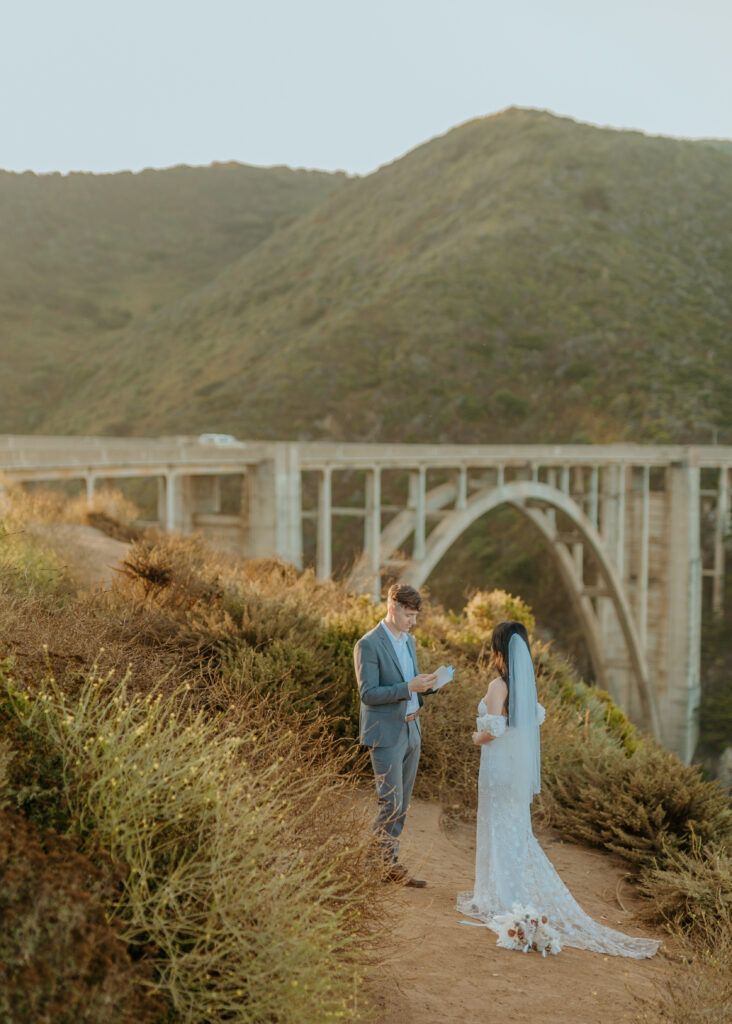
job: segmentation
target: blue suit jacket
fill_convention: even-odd
[[[357,642],[354,652],[354,663],[360,698],[360,742],[371,747],[391,746],[396,744],[404,724],[407,703],[411,696],[408,686],[409,680],[405,680],[393,646],[380,623]],[[413,637],[407,633],[407,642],[414,666],[414,675],[418,675],[416,645]],[[423,706],[423,697],[418,693],[419,705]],[[421,730],[419,719],[416,726]]]

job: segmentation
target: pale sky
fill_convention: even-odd
[[[259,165],[275,164],[366,173],[461,122],[515,105],[542,108],[583,121],[677,136],[732,138],[732,0],[360,0],[72,0],[7,0],[0,14],[0,167],[10,170],[101,172],[232,160]]]

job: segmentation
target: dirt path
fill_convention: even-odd
[[[402,845],[402,859],[412,873],[429,880],[427,889],[395,888],[393,946],[382,984],[373,993],[379,1024],[482,1024],[486,1022],[546,1024],[626,1024],[639,1009],[633,993],[653,998],[654,984],[669,975],[671,964],[662,951],[650,960],[638,961],[572,949],[545,958],[497,948],[492,930],[460,924],[462,916],[453,909],[457,891],[472,889],[475,845],[473,828],[462,825],[448,832],[441,827],[439,806],[417,800],[411,805]],[[640,901],[624,878],[626,869],[618,857],[565,842],[548,832],[537,833],[543,848],[582,907],[597,921],[633,934],[664,938],[635,919],[633,911]]]
[[[29,523],[26,530],[32,534],[36,534],[51,544],[67,567],[69,574],[80,587],[92,587],[101,584],[105,589],[109,587],[114,576],[114,567],[127,555],[129,544],[113,539],[94,527],[78,524],[49,522]]]

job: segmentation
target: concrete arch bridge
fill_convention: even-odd
[[[155,477],[159,523],[170,529],[203,531],[248,557],[277,556],[298,566],[311,560],[320,579],[330,577],[334,563],[334,521],[343,516],[362,521],[363,542],[350,577],[351,586],[377,597],[385,575],[420,586],[471,524],[500,506],[512,506],[529,520],[554,556],[558,574],[583,628],[597,683],[610,692],[630,716],[689,762],[697,739],[702,614],[719,613],[724,593],[724,541],[729,528],[731,446],[565,445],[394,445],[270,442],[205,442],[195,438],[59,438],[0,436],[0,475],[7,483],[80,478],[90,497],[102,480]]]

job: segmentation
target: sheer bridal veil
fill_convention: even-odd
[[[541,762],[536,683],[532,659],[527,645],[520,635],[514,633],[509,642],[509,705],[508,726],[515,730],[516,756],[513,767],[515,771],[514,780],[518,793],[529,802],[541,791]]]

